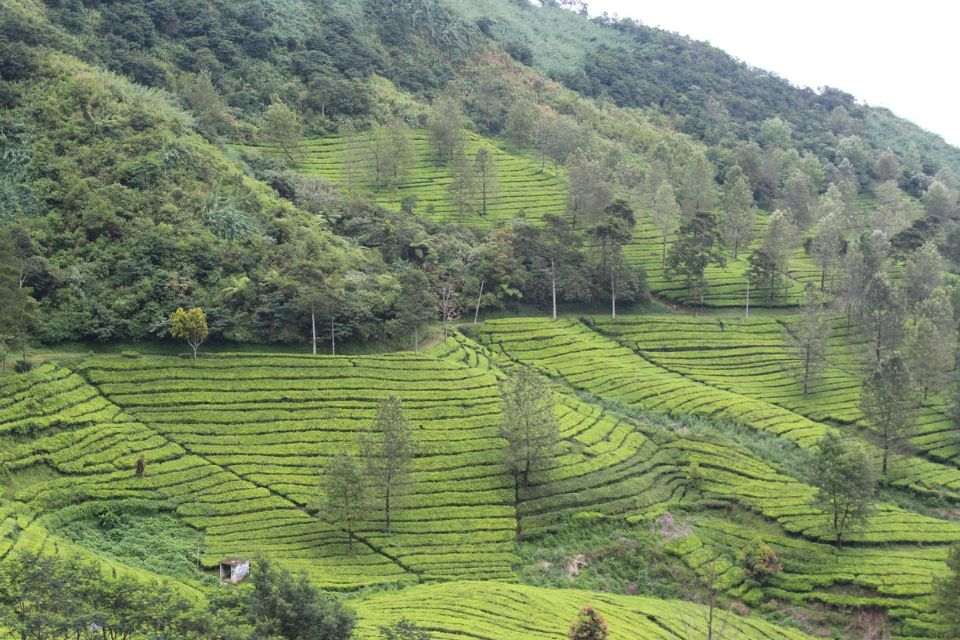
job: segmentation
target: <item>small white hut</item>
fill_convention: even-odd
[[[219,569],[220,579],[222,583],[237,584],[246,578],[249,573],[251,564],[249,560],[238,558],[225,558],[219,562]]]

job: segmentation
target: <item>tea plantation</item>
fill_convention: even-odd
[[[960,497],[956,431],[949,429],[943,398],[933,396],[926,402],[912,451],[895,455],[889,487],[864,527],[850,533],[848,545],[835,547],[828,515],[813,504],[816,492],[804,470],[820,437],[839,430],[872,443],[859,406],[861,340],[836,318],[826,372],[806,397],[791,369],[794,356],[784,336],[795,316],[718,314],[566,319],[509,318],[463,328],[423,353],[324,357],[238,353],[205,354],[198,361],[162,355],[90,355],[68,365],[44,364],[27,373],[0,376],[0,453],[4,488],[0,502],[0,557],[23,551],[98,558],[119,573],[168,582],[194,595],[223,557],[269,557],[326,589],[343,592],[360,616],[359,638],[377,639],[378,627],[406,617],[442,639],[563,638],[576,611],[588,604],[603,612],[617,638],[706,638],[703,606],[634,595],[580,591],[574,576],[566,590],[521,583],[515,534],[535,542],[545,534],[598,523],[654,533],[663,551],[722,594],[720,617],[729,638],[803,638],[821,632],[830,616],[851,617],[858,611],[884,611],[897,638],[937,638],[942,630],[932,608],[933,579],[946,574],[947,545],[960,541],[960,526],[951,507]],[[358,436],[370,430],[380,401],[396,395],[412,428],[415,451],[412,473],[396,497],[392,533],[385,533],[377,495],[348,544],[345,532],[325,513],[319,483],[324,464],[337,452],[357,452]],[[518,505],[503,461],[498,382],[520,367],[532,367],[549,378],[561,439],[554,456],[534,474]],[[139,557],[80,545],[67,535],[72,523],[101,524],[110,517],[169,514],[191,532],[200,570],[185,576],[153,571]],[[775,551],[783,570],[759,581],[744,566],[743,553],[759,539]],[[133,471],[140,458],[146,463],[142,478]]]
[[[412,136],[414,161],[408,178],[395,187],[374,189],[364,183],[362,162],[359,168],[359,189],[367,192],[378,205],[399,212],[405,199],[413,203],[413,213],[439,222],[454,223],[486,229],[521,218],[536,223],[546,214],[563,215],[567,209],[567,186],[565,170],[550,163],[541,166],[541,161],[529,153],[506,147],[498,141],[475,134],[469,135],[466,153],[471,157],[483,147],[490,152],[496,167],[496,188],[491,196],[486,216],[470,211],[460,213],[448,190],[454,178],[449,167],[437,163],[427,132],[417,129]],[[663,238],[652,221],[648,211],[638,211],[633,241],[625,248],[626,259],[644,268],[651,290],[669,300],[688,302],[688,293],[679,279],[667,277],[663,265]],[[329,137],[307,139],[301,147],[301,158],[295,166],[298,172],[344,186],[349,184],[348,167],[364,154],[364,138]],[[708,288],[703,302],[710,307],[737,307],[746,305],[750,247],[735,257],[727,251],[725,266],[710,265],[707,270]],[[756,291],[752,293],[754,305],[773,306],[794,306],[801,300],[806,282],[819,282],[820,272],[813,260],[801,249],[797,249],[791,258],[784,291],[774,300],[761,300]],[[757,213],[754,237],[762,238],[766,228],[767,214]],[[253,154],[279,155],[279,151],[268,146],[237,148]],[[667,237],[667,248],[671,246],[675,238]],[[752,249],[761,242],[755,239]]]

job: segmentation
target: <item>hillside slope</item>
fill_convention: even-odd
[[[801,144],[825,158],[831,158],[835,144],[834,133],[863,135],[875,149],[891,148],[904,158],[914,155],[938,168],[948,167],[955,173],[960,172],[960,150],[946,143],[941,137],[915,126],[884,109],[864,106],[838,88],[829,88],[819,94],[808,88],[799,88],[765,70],[752,68],[709,44],[631,21],[618,22],[587,18],[544,2],[544,7],[522,2],[444,0],[446,5],[470,21],[491,20],[487,28],[505,47],[522,45],[530,49],[532,65],[588,96],[609,98],[620,105],[657,109],[676,117],[680,129],[712,142],[730,134],[742,139],[761,140],[760,124],[767,118],[778,117],[793,124]],[[835,129],[831,116],[838,107],[846,111],[853,121],[845,131]],[[716,129],[718,112],[733,126],[730,131]]]

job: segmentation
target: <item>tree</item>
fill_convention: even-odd
[[[820,379],[827,364],[826,358],[831,328],[831,323],[822,299],[808,285],[801,315],[798,321],[785,328],[785,337],[796,363],[794,368],[797,377],[801,382],[804,396],[808,395],[811,387]]]
[[[930,392],[947,388],[955,367],[957,346],[957,327],[954,318],[954,308],[946,289],[937,288],[928,297],[914,307],[914,311],[904,324],[904,355],[910,371],[923,372],[915,378],[918,385],[922,390],[924,401]]]
[[[821,270],[820,285],[820,292],[828,290],[828,282],[832,282],[832,275],[841,261],[843,252],[846,246],[839,217],[832,213],[821,218],[813,228],[813,233],[809,245],[809,252]]]
[[[761,124],[761,140],[765,148],[786,148],[792,145],[792,139],[793,129],[792,125],[778,117],[774,117],[764,120]]]
[[[230,128],[233,124],[233,119],[226,104],[214,85],[209,71],[204,70],[197,74],[186,73],[179,76],[176,83],[177,93],[181,96],[196,120],[197,128],[208,138],[215,139]]]
[[[0,234],[0,338],[5,362],[7,349],[17,349],[21,351],[22,359],[26,361],[26,353],[35,322],[36,302],[31,296],[31,291],[27,284],[26,274],[28,270],[27,261],[19,254],[12,234]]]
[[[887,352],[893,349],[898,345],[901,338],[902,326],[902,308],[900,304],[893,285],[885,272],[878,272],[868,280],[862,292],[859,312],[871,335],[874,349],[875,362],[879,363]]]
[[[342,452],[334,455],[326,465],[321,480],[324,517],[330,524],[343,530],[347,537],[349,554],[353,554],[353,540],[356,526],[364,517],[366,510],[366,500],[367,496],[365,480],[359,466],[353,456]]]
[[[379,632],[381,640],[431,640],[431,636],[428,632],[409,620],[403,619],[391,625],[380,627]]]
[[[289,571],[277,567],[268,559],[261,557],[255,561],[252,576],[253,587],[249,592],[249,599],[241,612],[252,622],[254,638],[282,638],[286,640],[350,640],[357,620],[355,615],[344,607],[332,596],[317,591],[310,583],[305,573],[295,577]]]
[[[927,213],[929,217],[943,221],[953,217],[956,210],[957,202],[957,194],[939,180],[933,182],[928,189],[923,198]]]
[[[763,243],[751,256],[748,275],[752,289],[758,291],[766,301],[771,302],[784,298],[788,294],[787,274],[789,261],[796,235],[796,229],[783,212],[778,210],[770,216]]]
[[[703,153],[693,153],[684,165],[680,178],[677,196],[683,215],[688,220],[699,213],[712,211],[716,203],[717,190],[715,179],[715,168]]]
[[[722,265],[726,262],[720,249],[721,244],[715,217],[711,213],[699,212],[679,227],[677,240],[671,248],[667,258],[667,274],[670,279],[682,277],[691,301],[698,299],[702,306],[707,286],[706,269],[711,264]]]
[[[946,268],[945,262],[934,241],[928,241],[909,256],[904,267],[902,286],[903,295],[905,306],[909,309],[915,308],[930,296],[932,292],[942,285]]]
[[[551,310],[551,316],[555,321],[558,316],[558,300],[563,299],[569,301],[581,301],[589,298],[590,280],[583,247],[583,235],[576,230],[567,216],[547,214],[543,218],[543,226],[515,222],[513,238],[515,243],[515,252],[523,262],[523,266],[530,275],[523,292],[524,298],[540,306]]]
[[[602,163],[595,157],[583,150],[574,153],[567,161],[568,185],[568,212],[573,218],[574,226],[584,219],[593,219],[599,216],[613,201],[613,190],[606,171]]]
[[[480,204],[480,216],[487,216],[489,201],[496,197],[499,187],[497,166],[493,155],[486,147],[482,147],[476,154],[474,165],[474,172]]]
[[[681,211],[672,186],[668,181],[664,180],[660,184],[656,191],[651,212],[651,217],[662,238],[662,247],[661,266],[665,268],[666,262],[668,238],[676,231],[679,221]]]
[[[721,232],[725,245],[733,250],[733,259],[737,259],[740,248],[749,244],[753,237],[755,220],[753,196],[748,182],[745,176],[741,172],[725,189],[721,205]]]
[[[621,289],[628,289],[631,274],[623,254],[623,248],[632,239],[635,222],[633,212],[624,200],[617,200],[606,208],[602,216],[590,229],[590,234],[597,243],[598,258],[597,263],[599,279],[607,285],[611,303],[611,316],[616,319],[618,295]]]
[[[437,317],[437,303],[436,296],[429,279],[423,271],[412,267],[408,267],[402,271],[399,277],[401,292],[395,307],[395,317],[390,324],[390,333],[395,334],[401,333],[412,334],[414,351],[419,351],[420,339],[420,328]]]
[[[946,577],[935,580],[934,589],[936,609],[946,624],[949,637],[960,637],[960,544],[954,544],[950,548],[946,563],[949,571]]]
[[[917,405],[914,397],[915,391],[913,378],[904,361],[897,352],[881,360],[862,385],[860,408],[878,438],[883,452],[881,473],[885,477],[888,471],[888,464],[890,453],[907,442],[912,433]]]
[[[814,221],[814,206],[816,202],[816,190],[810,177],[799,169],[793,172],[784,184],[783,203],[790,214],[793,224],[800,229],[806,229]]]
[[[464,129],[466,124],[464,115],[462,102],[454,96],[448,94],[441,97],[434,102],[428,116],[427,125],[428,135],[433,148],[437,164],[444,165],[452,163],[456,158],[465,152],[466,140]]]
[[[477,197],[477,178],[474,165],[463,151],[456,151],[450,163],[453,178],[448,188],[449,195],[461,216],[473,210]]]
[[[580,612],[571,627],[568,636],[570,640],[607,640],[609,634],[607,624],[603,616],[592,607],[586,606]]]
[[[901,174],[901,169],[899,160],[893,151],[887,149],[878,156],[874,166],[874,174],[878,182],[895,181],[899,179]]]
[[[162,583],[140,581],[130,577],[113,577],[99,565],[76,558],[20,552],[10,554],[0,565],[0,622],[8,637],[15,635],[23,640],[109,639],[159,637],[178,639],[209,637],[202,614],[194,604]]]
[[[170,333],[172,337],[184,339],[192,349],[193,359],[197,359],[199,348],[208,337],[208,328],[206,315],[201,308],[192,308],[188,310],[179,307],[170,317]]]
[[[545,380],[533,371],[525,367],[518,367],[510,377],[500,383],[500,393],[503,404],[500,433],[505,440],[504,462],[514,481],[514,504],[519,507],[521,489],[529,487],[531,476],[545,467],[555,451],[559,438],[559,426],[555,413],[552,393]],[[522,533],[519,517],[517,523],[517,537]]]
[[[384,502],[384,528],[387,533],[391,532],[392,499],[401,486],[405,484],[409,475],[415,454],[415,447],[412,437],[410,425],[404,416],[400,399],[393,395],[380,402],[377,415],[371,431],[360,438],[360,448],[365,461],[368,476],[374,480],[383,496]]]
[[[415,150],[410,129],[402,120],[396,119],[385,125],[375,125],[371,131],[367,143],[369,180],[375,188],[396,187],[406,181],[415,163]]]
[[[828,513],[836,545],[841,547],[847,535],[853,530],[864,524],[869,516],[875,497],[877,480],[872,461],[863,446],[859,443],[842,437],[831,430],[821,440],[812,465],[810,482],[818,489],[814,505]]]
[[[751,291],[769,303],[784,298],[787,293],[784,276],[777,261],[768,251],[761,247],[754,251],[749,259],[748,279]]]
[[[331,302],[339,297],[337,272],[343,268],[341,255],[331,249],[328,243],[317,233],[305,232],[279,249],[282,256],[281,269],[277,274],[284,278],[279,284],[292,291],[292,308],[302,319],[309,319],[309,336],[312,354],[317,356],[319,339],[318,326],[318,318],[332,307]]]
[[[281,101],[275,99],[263,114],[260,125],[260,132],[264,140],[276,146],[284,155],[289,162],[294,163],[299,157],[304,134],[303,127],[300,117],[296,112]]]

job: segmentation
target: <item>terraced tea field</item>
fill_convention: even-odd
[[[700,638],[705,614],[697,605],[631,596],[538,588],[517,584],[516,530],[533,541],[548,532],[599,520],[645,529],[666,513],[680,522],[679,532],[662,539],[663,548],[705,581],[713,574],[726,597],[765,612],[782,606],[884,609],[898,638],[935,638],[941,632],[930,605],[933,579],[944,574],[947,545],[960,540],[960,523],[943,511],[885,498],[844,548],[833,547],[828,515],[812,505],[815,490],[802,474],[721,429],[694,432],[661,414],[739,425],[792,448],[788,457],[803,457],[829,429],[869,436],[858,408],[862,342],[838,319],[831,337],[830,365],[809,396],[802,395],[783,335],[792,315],[641,316],[552,321],[536,318],[503,319],[464,329],[422,354],[324,357],[238,354],[206,355],[197,362],[170,356],[91,355],[71,369],[48,363],[25,375],[0,377],[0,463],[5,479],[0,501],[0,558],[21,550],[101,558],[119,573],[173,582],[193,594],[200,581],[157,575],[122,557],[102,557],[65,537],[72,523],[94,519],[104,511],[170,513],[196,533],[202,566],[211,569],[224,557],[264,555],[307,575],[317,586],[348,592],[379,584],[401,588],[353,598],[361,620],[360,637],[374,639],[378,625],[410,617],[441,638],[561,638],[577,609],[588,603],[602,610],[619,638]],[[344,533],[320,508],[319,472],[333,453],[355,450],[358,435],[370,428],[380,399],[397,395],[414,432],[416,455],[411,476],[396,502],[393,533],[383,533],[381,512],[372,507],[355,534],[352,555]],[[514,505],[512,481],[503,465],[498,382],[517,366],[531,366],[550,377],[561,434],[559,449]],[[955,464],[956,437],[944,427],[943,400],[931,396],[913,454],[896,456],[892,483],[915,500],[960,501],[960,473]],[[758,535],[775,549],[785,569],[762,584],[748,577],[739,555]],[[803,638],[799,632],[731,614],[737,638]],[[147,463],[144,478],[132,472],[141,455]]]
[[[542,172],[539,161],[534,157],[506,151],[493,141],[474,134],[469,136],[466,152],[471,158],[483,147],[491,153],[496,169],[498,187],[489,202],[486,217],[470,211],[462,215],[450,196],[449,189],[454,177],[448,167],[436,163],[426,131],[416,130],[413,136],[414,161],[409,179],[396,188],[371,191],[374,201],[388,209],[400,212],[402,200],[409,197],[416,198],[416,213],[438,221],[488,227],[520,217],[535,221],[548,213],[563,213],[566,208],[566,183],[564,174],[548,166]],[[304,159],[298,164],[298,170],[307,175],[317,176],[338,184],[345,184],[348,161],[364,154],[362,140],[333,136],[307,140],[303,146]]]
[[[569,590],[553,590],[506,584],[458,582],[445,584],[416,587],[397,594],[381,594],[362,601],[358,606],[361,622],[359,637],[363,640],[376,640],[378,626],[407,618],[421,626],[439,640],[561,640],[568,637],[569,623],[583,606],[591,605],[604,616],[616,638],[623,640],[676,640],[707,637],[707,612],[704,607],[683,602]],[[747,640],[804,640],[811,637],[794,630],[776,626],[761,620],[720,613],[714,628],[717,635],[722,629],[725,637]]]
[[[434,220],[490,228],[517,218],[538,221],[546,214],[564,215],[567,205],[566,177],[563,169],[548,165],[543,169],[539,160],[529,154],[505,147],[492,139],[470,133],[467,152],[474,155],[481,147],[490,150],[497,169],[498,187],[490,202],[486,217],[470,211],[462,215],[448,193],[453,177],[449,169],[436,163],[426,132],[418,129],[413,135],[414,163],[409,179],[395,188],[365,191],[382,207],[400,212],[403,199],[411,197],[416,199],[415,213]],[[688,295],[681,282],[667,278],[662,265],[663,239],[645,211],[640,211],[633,241],[626,249],[627,259],[645,269],[651,289],[664,298],[687,303]],[[361,139],[331,136],[306,140],[302,148],[303,159],[296,166],[300,172],[342,185],[348,182],[346,166],[364,153]],[[749,247],[734,260],[731,253],[725,266],[712,265],[706,270],[710,285],[703,302],[714,307],[737,307],[746,304]],[[801,300],[806,282],[819,282],[820,274],[815,263],[799,248],[792,257],[784,294],[775,300],[765,300],[762,292],[752,292],[753,306],[794,306]],[[767,214],[758,214],[755,236],[761,238],[766,227]],[[243,147],[248,151],[280,153],[267,147]],[[667,247],[675,240],[671,236]]]

